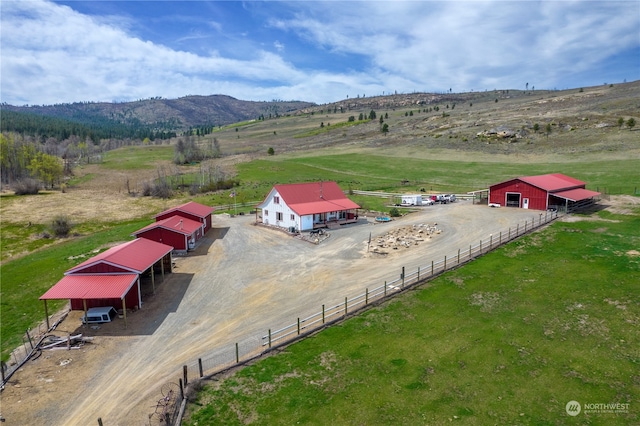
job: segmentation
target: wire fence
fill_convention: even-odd
[[[186,403],[190,379],[196,384],[200,379],[213,376],[236,366],[244,364],[282,346],[287,345],[336,322],[342,320],[374,303],[386,300],[408,289],[424,283],[448,270],[454,269],[507,243],[547,224],[560,217],[562,213],[547,211],[513,227],[495,234],[491,234],[478,242],[446,255],[441,259],[431,261],[409,272],[403,267],[395,273],[395,278],[364,288],[362,293],[321,306],[319,311],[302,315],[293,322],[269,329],[261,336],[249,337],[228,348],[221,348],[206,354],[197,360],[182,366],[182,376],[179,380],[182,402],[179,406],[176,425],[180,422]]]

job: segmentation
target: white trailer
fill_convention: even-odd
[[[422,204],[422,195],[402,195],[402,199],[401,203],[402,205],[415,206],[421,206]]]

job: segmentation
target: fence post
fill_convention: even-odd
[[[366,288],[365,297],[365,305],[369,304],[368,303],[368,288]]]
[[[492,234],[490,234],[490,246],[489,250],[492,250]]]
[[[418,267],[417,274],[417,282],[421,281],[420,280],[420,267]]]
[[[297,321],[297,334],[300,335],[300,319],[298,316]]]
[[[502,231],[500,231],[499,238],[499,245],[503,244],[502,243]]]
[[[517,224],[516,235],[517,238],[519,235],[519,224]]]
[[[470,243],[469,247],[469,251],[468,258],[470,260],[472,252],[472,246]]]
[[[347,316],[348,308],[348,299],[349,298],[345,297],[345,317]]]
[[[528,232],[527,231],[527,223],[525,220],[524,227],[524,233]]]
[[[433,277],[434,273],[434,262],[432,259],[431,266],[431,274]]]
[[[540,213],[539,216],[539,226],[541,226],[542,222],[542,213]]]
[[[184,387],[182,378],[180,378],[179,381],[180,392],[181,400],[184,399]]]
[[[445,254],[444,259],[444,264],[443,271],[444,273],[447,269],[447,258]]]
[[[535,228],[535,224],[534,220],[535,222],[535,217],[532,217],[532,225],[531,229],[533,230]]]
[[[236,342],[235,346],[236,358],[236,363],[239,363],[239,346],[237,342]]]
[[[201,379],[203,376],[203,369],[202,360],[200,357],[198,360],[199,371],[199,375]]]
[[[481,255],[482,253],[482,240],[480,240],[479,249]]]
[[[271,329],[269,329],[268,332],[268,347],[271,348],[272,344],[271,333]]]
[[[403,265],[401,275],[402,284],[402,287],[404,287],[405,283],[405,268]]]
[[[511,239],[511,230],[509,226],[508,237],[509,242]]]
[[[384,284],[384,295],[386,298],[387,292],[387,281],[385,281]]]
[[[322,308],[322,322],[324,325],[325,321],[325,306],[323,303]]]
[[[97,419],[98,423],[99,426],[103,426],[103,423],[101,418],[99,418]]]
[[[460,262],[460,249],[458,249],[457,263],[459,266]]]
[[[183,365],[183,373],[185,387],[188,383],[188,369],[187,365]]]

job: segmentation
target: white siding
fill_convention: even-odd
[[[262,205],[263,219],[263,223],[288,229],[292,227],[296,229],[300,228],[298,215],[294,212],[286,205],[277,191],[273,191],[269,195],[267,201]],[[277,219],[279,214],[282,219]],[[276,199],[278,199],[279,203],[275,203]]]

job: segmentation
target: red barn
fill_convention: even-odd
[[[198,221],[193,220],[176,215],[153,223],[131,234],[139,238],[145,238],[154,241],[172,246],[177,251],[186,251],[195,247],[195,242],[204,236],[204,224]]]
[[[492,185],[489,189],[489,203],[509,207],[517,207],[526,209],[545,210],[551,208],[569,210],[588,203],[592,203],[600,193],[585,189],[586,183],[559,173],[534,176],[520,177]]]
[[[204,225],[203,234],[205,234],[210,229],[212,224],[211,221],[214,208],[194,202],[189,202],[164,211],[155,216],[156,221],[167,219],[173,216],[179,216],[199,222]]]

